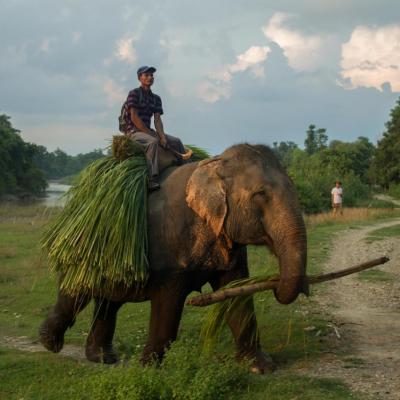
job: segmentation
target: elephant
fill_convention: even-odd
[[[177,337],[178,329],[186,297],[193,291],[201,291],[202,286],[209,282],[214,291],[234,280],[248,277],[247,245],[266,246],[278,258],[280,281],[273,293],[280,304],[288,304],[294,301],[300,293],[308,295],[308,286],[306,278],[307,246],[306,229],[294,185],[270,148],[264,145],[252,145],[244,143],[232,146],[219,155],[202,161],[169,168],[161,175],[161,190],[150,193],[148,199],[148,226],[150,278],[144,287],[117,288],[106,296],[94,293],[95,308],[93,320],[86,344],[86,358],[94,362],[115,363],[118,359],[112,343],[119,308],[126,302],[140,302],[150,300],[151,310],[148,337],[141,359],[143,364],[162,360],[165,351]],[[252,372],[265,373],[273,370],[275,365],[271,357],[262,350],[258,337],[257,322],[252,301],[231,313],[227,321],[233,335],[236,347],[236,355],[239,360],[249,360]],[[89,302],[92,296],[84,295],[71,297],[59,289],[57,301],[39,329],[40,342],[50,351],[59,352],[63,347],[65,331],[74,324],[76,316]],[[246,326],[240,326],[240,321],[246,320]]]

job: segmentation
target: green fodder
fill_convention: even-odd
[[[78,185],[70,189],[65,207],[53,224],[44,235],[43,244],[48,250],[50,269],[61,273],[60,288],[71,294],[97,292],[104,293],[112,290],[117,285],[130,286],[134,283],[142,286],[148,278],[147,241],[147,172],[146,159],[141,151],[121,162],[111,157],[105,157],[94,162],[83,171]]]
[[[112,155],[115,159],[119,161],[123,161],[133,156],[143,156],[143,147],[137,142],[129,138],[125,135],[115,135],[112,140],[111,149]]]
[[[229,319],[235,314],[235,318],[239,318],[240,328],[242,331],[255,316],[255,314],[246,312],[242,313],[241,310],[247,307],[252,301],[254,295],[245,295],[235,297],[216,303],[210,309],[205,318],[201,333],[205,349],[211,349],[218,340]],[[253,284],[268,280],[271,276],[257,276],[259,277],[246,278],[233,281],[224,287],[224,289],[230,288],[234,288],[246,285]],[[258,337],[256,335],[251,341],[257,341]]]
[[[193,154],[191,158],[191,161],[196,162],[196,161],[200,161],[205,159],[210,158],[210,154],[204,149],[200,147],[193,145],[185,145],[185,147],[190,148],[193,152]]]

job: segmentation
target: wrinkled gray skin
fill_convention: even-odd
[[[148,339],[142,357],[143,363],[148,363],[156,357],[161,360],[166,349],[176,338],[185,300],[189,293],[198,290],[209,281],[214,291],[235,279],[248,277],[248,270],[246,246],[250,244],[267,246],[279,259],[281,284],[274,294],[281,304],[292,303],[301,292],[307,294],[308,288],[304,279],[306,271],[306,231],[293,185],[270,149],[262,145],[253,146],[242,144],[229,148],[219,157],[166,170],[162,178],[162,189],[149,195],[149,213],[148,218],[151,274],[147,286],[140,290],[133,288],[117,290],[102,300],[95,297],[96,304],[93,323],[87,340],[86,353],[88,359],[96,362],[113,363],[118,360],[112,345],[118,309],[126,302],[151,301],[151,313]],[[252,359],[252,372],[264,373],[274,368],[273,360],[261,350],[256,333],[258,329],[252,303],[234,312],[228,322],[237,346],[238,359]],[[41,341],[47,349],[57,353],[62,349],[65,329],[72,326],[78,313],[88,304],[90,298],[86,296],[70,297],[59,291],[57,302],[39,330]],[[239,329],[240,321],[247,315],[252,315],[244,329]]]

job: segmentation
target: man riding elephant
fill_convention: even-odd
[[[149,181],[149,191],[160,189],[160,185],[158,180],[159,172],[158,158],[159,154],[159,146],[168,149],[174,153],[177,159],[178,163],[182,163],[191,156],[191,152],[187,153],[180,139],[169,135],[165,134],[161,117],[163,113],[162,102],[160,97],[152,92],[150,88],[154,82],[154,72],[157,70],[153,67],[143,66],[137,70],[138,81],[139,79],[141,86],[130,91],[124,106],[125,110],[124,114],[125,118],[125,134],[142,145],[144,146],[146,156],[148,164],[150,180]],[[155,130],[151,129],[151,119],[154,115]]]

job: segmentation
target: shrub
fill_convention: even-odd
[[[172,348],[168,351],[161,367],[151,366],[144,368],[140,365],[137,358],[132,358],[127,366],[121,365],[94,372],[88,381],[83,383],[75,399],[110,400],[214,400],[226,399],[229,393],[237,393],[246,389],[251,378],[246,365],[240,365],[233,358],[228,357],[223,360],[217,360],[210,355],[201,353],[197,342],[181,341],[173,344]]]

